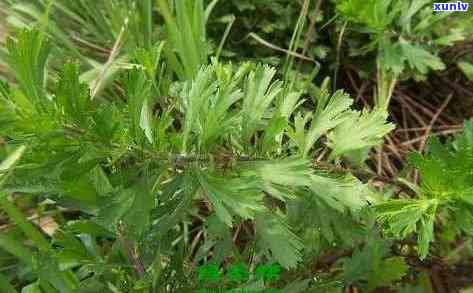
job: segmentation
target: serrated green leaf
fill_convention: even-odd
[[[228,226],[232,226],[233,216],[238,216],[244,219],[254,219],[256,212],[264,210],[263,201],[262,203],[263,196],[262,192],[258,189],[256,182],[239,178],[225,178],[210,174],[204,174],[199,172],[197,175],[200,184],[204,194],[212,204],[218,217]]]
[[[348,209],[352,211],[356,211],[367,205],[376,201],[373,191],[366,185],[361,182],[352,175],[338,176],[337,177],[323,174],[315,174],[311,176],[310,189],[329,205],[329,206],[342,212]]]
[[[10,66],[14,71],[21,88],[26,97],[39,107],[38,110],[42,109],[46,98],[44,90],[45,77],[44,75],[46,62],[48,58],[51,47],[49,43],[39,31],[24,29],[18,33],[16,41],[12,38],[8,39],[6,44],[9,54],[7,59]]]
[[[258,244],[261,249],[271,253],[272,257],[273,258],[284,267],[288,269],[296,267],[302,258],[301,251],[303,244],[297,235],[292,232],[290,227],[286,222],[283,215],[279,212],[274,213],[266,212],[259,212],[255,220],[255,227],[258,239]]]
[[[407,273],[408,267],[405,261],[402,257],[389,257],[389,242],[375,237],[370,237],[364,247],[356,250],[351,257],[344,262],[344,278],[347,283],[350,284],[361,281],[366,282],[366,286],[364,286],[369,293],[380,287],[388,287],[394,282],[399,280]]]
[[[435,199],[427,200],[429,199],[421,200],[393,200],[383,203],[378,204],[374,208],[377,214],[379,220],[387,225],[387,231],[397,237],[403,238],[412,233],[418,232],[417,242],[418,242],[420,257],[423,259],[428,255],[430,242],[434,240],[433,225],[435,218],[439,201]]]
[[[403,54],[402,47],[396,42],[395,44],[388,39],[382,43],[383,45],[382,49],[380,49],[381,53],[378,56],[380,65],[384,68],[393,72],[395,76],[399,76],[403,71],[405,67],[404,65],[405,61],[405,57]]]
[[[354,101],[346,94],[342,91],[338,91],[331,96],[327,92],[323,91],[318,98],[316,111],[312,120],[311,125],[306,135],[303,153],[304,157],[308,155],[309,152],[316,142],[321,136],[342,123],[349,118],[350,113],[348,110]]]
[[[344,120],[343,123],[339,124],[333,131],[328,134],[328,145],[332,150],[331,158],[334,159],[353,151],[374,147],[382,142],[384,136],[394,129],[394,124],[386,122],[386,113],[381,110],[374,110],[370,112],[366,111],[360,113],[352,112],[349,118]]]
[[[408,63],[411,68],[418,71],[422,74],[426,74],[429,69],[436,70],[441,70],[445,69],[445,65],[440,58],[432,54],[418,45],[413,45],[406,41],[400,38],[400,44],[404,54]]]
[[[144,135],[149,142],[153,144],[153,133],[152,112],[150,106],[152,85],[147,78],[145,72],[136,68],[127,73],[125,84],[125,88],[128,98],[129,113],[132,119],[132,134],[136,140],[140,143],[144,133]]]
[[[215,92],[217,85],[213,79],[213,68],[208,66],[201,69],[193,81],[185,84],[180,94],[181,95],[183,107],[185,112],[185,117],[181,151],[185,153],[190,142],[189,140],[192,133],[199,133],[200,129],[198,123],[199,115],[203,108],[207,106],[211,95]]]
[[[239,164],[242,166],[241,175],[248,180],[255,179],[260,180],[262,188],[265,191],[270,195],[280,200],[284,201],[295,198],[295,191],[300,188],[310,186],[311,182],[310,176],[311,172],[308,161],[304,159],[288,158],[283,160],[266,161],[258,162],[251,162],[244,164]]]
[[[61,109],[65,117],[67,122],[71,122],[82,128],[87,128],[87,119],[91,111],[91,105],[89,89],[87,85],[79,81],[79,65],[75,63],[67,63],[64,67],[60,75],[55,94],[55,97],[58,105]]]
[[[249,73],[245,82],[243,103],[242,108],[242,141],[246,143],[250,142],[251,138],[263,123],[262,120],[272,102],[282,90],[282,85],[280,81],[272,81],[276,73],[275,69],[268,66],[258,65],[255,70]]]
[[[368,282],[368,290],[372,290],[379,287],[385,286],[389,286],[393,281],[398,281],[407,273],[408,267],[405,261],[402,257],[393,257],[383,260],[374,274],[370,275]]]

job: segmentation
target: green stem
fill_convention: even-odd
[[[333,90],[335,93],[337,86],[337,82],[339,69],[340,65],[341,53],[341,49],[344,33],[345,35],[345,31],[348,24],[348,21],[345,21],[342,27],[338,38],[336,50],[336,61],[334,73],[333,82]]]
[[[397,78],[394,74],[389,72],[384,69],[378,64],[377,77],[377,90],[375,102],[377,108],[383,111],[387,111],[395,86],[397,83]]]
[[[152,37],[152,26],[153,22],[152,15],[152,1],[150,0],[143,0],[142,2],[138,2],[141,4],[141,14],[143,24],[144,44],[149,51],[152,47],[153,42]]]
[[[167,25],[171,27],[175,27],[175,22],[173,17],[171,13],[168,5],[167,0],[156,0],[161,14],[163,17]]]

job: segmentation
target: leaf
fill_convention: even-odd
[[[410,285],[410,284],[402,286],[399,290],[400,293],[432,293],[436,292],[434,291],[430,275],[425,272],[422,272],[417,279],[416,284],[414,285]]]
[[[181,175],[176,176],[169,182],[164,185],[162,193],[158,198],[158,206],[155,212],[159,214],[158,222],[154,225],[152,229],[158,232],[157,238],[161,238],[170,230],[175,227],[178,223],[184,219],[192,205],[195,194],[198,187],[198,181],[192,170],[185,170]]]
[[[0,196],[0,205],[10,218],[32,242],[40,252],[40,254],[46,253],[47,254],[51,252],[51,248],[49,243],[43,235],[38,230],[16,207],[6,196]],[[38,273],[40,276],[49,281],[58,289],[62,290],[64,292],[69,292],[78,287],[78,281],[75,276],[69,271],[58,271],[55,265],[52,264],[45,267],[38,266],[41,268]],[[7,238],[3,238],[2,245],[3,247],[8,249],[11,253],[16,254],[25,262],[30,263],[32,260],[31,254],[20,245],[14,246],[14,240]],[[14,160],[9,160],[3,167],[11,167],[19,157],[23,151],[20,147],[19,153],[15,153]],[[56,271],[51,274],[50,271]]]
[[[228,257],[236,256],[235,250],[235,246],[233,242],[233,236],[228,226],[223,222],[220,219],[215,213],[207,218],[206,226],[206,230],[208,234],[209,240],[204,243],[198,253],[199,257],[197,260],[204,259],[212,248],[212,260],[217,263],[221,263]]]
[[[103,196],[109,195],[112,191],[113,193],[114,188],[110,182],[108,176],[100,165],[96,165],[94,169],[91,170],[89,175],[92,182],[92,184],[96,191],[98,195]]]
[[[109,231],[100,226],[96,223],[90,220],[74,220],[76,221],[72,221],[68,222],[65,228],[66,231],[71,233],[78,234],[88,234],[94,237],[108,237],[108,238],[113,236],[113,234]]]
[[[151,211],[155,206],[155,198],[146,182],[140,182],[135,185],[131,189],[134,195],[134,200],[132,205],[123,217],[123,221],[125,225],[133,234],[138,236],[142,236],[145,231],[149,228],[150,222]]]
[[[62,248],[55,257],[57,259],[58,267],[62,270],[73,269],[78,267],[83,264],[88,263],[93,263],[99,260],[90,255],[86,248],[81,241],[72,234],[60,231],[54,235],[53,244]]]
[[[80,82],[79,77],[79,65],[75,63],[66,63],[60,75],[60,76],[55,93],[58,106],[62,108],[63,113],[68,122],[71,122],[84,129],[88,128],[86,123],[92,109],[91,108],[90,93],[87,84]]]
[[[143,66],[149,80],[154,80],[155,76],[156,78],[158,68],[161,61],[161,54],[165,44],[165,42],[159,42],[147,49],[143,48],[139,48],[134,52],[134,56],[137,61]]]
[[[32,266],[34,262],[34,256],[33,252],[22,243],[18,240],[13,237],[13,235],[7,233],[3,233],[0,236],[0,248],[1,248],[17,258],[26,265]]]
[[[312,112],[308,112],[304,114],[304,117],[301,113],[297,113],[294,118],[294,127],[289,127],[287,130],[287,134],[290,139],[295,143],[299,150],[300,151],[304,150],[306,143],[307,138],[306,137],[306,125],[311,118],[312,120]]]
[[[369,203],[375,202],[374,192],[352,175],[338,176],[333,176],[326,174],[315,174],[311,176],[310,189],[330,206],[338,211],[343,212],[347,209],[354,211],[358,211]]]
[[[377,288],[390,286],[392,282],[398,281],[407,273],[408,267],[405,261],[402,257],[389,257],[389,242],[370,236],[370,237],[364,247],[360,250],[355,250],[351,258],[346,260],[344,263],[344,278],[348,284],[358,281],[366,281],[366,288],[368,292],[371,292]]]
[[[437,208],[432,208],[428,210],[425,216],[421,218],[420,223],[421,228],[419,232],[417,238],[418,236],[417,243],[418,241],[419,253],[422,260],[427,256],[429,252],[430,242],[434,242],[434,223],[436,218],[436,214]]]
[[[279,111],[280,111],[282,117],[289,119],[289,118],[294,112],[297,107],[301,105],[304,101],[305,100],[301,98],[302,93],[300,92],[291,92],[282,97],[281,100],[279,107]]]
[[[470,171],[473,166],[473,156],[471,151],[473,147],[473,130],[471,122],[466,122],[463,134],[458,136],[449,144],[443,145],[436,139],[432,139],[429,144],[429,150],[426,155],[422,156],[418,154],[411,155],[410,161],[419,171],[422,176],[421,187],[421,192],[425,197],[448,201],[453,199],[466,201],[472,203],[473,193],[473,186],[471,183],[472,176]]]
[[[13,286],[10,283],[7,277],[0,273],[0,288],[1,292],[6,293],[17,293],[17,292]]]
[[[309,286],[309,283],[312,281],[309,279],[301,279],[303,280],[299,280],[292,282],[285,287],[283,288],[283,292],[292,293],[301,293],[306,292]]]
[[[61,271],[56,260],[54,259],[52,255],[47,255],[45,254],[38,257],[38,274],[40,279],[46,281],[50,284],[57,290],[60,292],[74,292],[80,286],[79,281],[75,275],[70,271]]]
[[[149,102],[146,98],[143,102],[143,105],[141,109],[140,122],[139,124],[141,128],[142,128],[144,132],[146,137],[151,144],[153,143],[153,139],[152,118],[152,114],[151,110],[149,106]]]
[[[99,224],[111,231],[115,231],[120,221],[121,221],[129,233],[136,237],[142,236],[143,233],[149,228],[150,222],[151,211],[155,206],[155,199],[145,182],[137,182],[134,186],[120,191],[114,196],[110,198],[101,199],[102,203],[98,214],[97,221]]]
[[[473,64],[466,62],[459,62],[458,65],[459,67],[465,75],[470,81],[473,81]]]
[[[334,159],[354,151],[373,147],[381,143],[384,136],[394,129],[394,124],[386,122],[386,113],[381,110],[374,110],[370,112],[364,111],[362,113],[352,112],[349,119],[344,120],[343,123],[339,124],[333,131],[328,134],[328,145],[332,150],[331,158]]]
[[[282,201],[284,201],[295,198],[295,191],[301,188],[308,187],[311,183],[310,177],[311,171],[308,160],[303,159],[291,158],[281,159],[281,160],[241,163],[241,176],[247,180],[255,179],[260,180],[262,190],[266,191],[268,194]]]
[[[128,102],[129,112],[132,119],[132,133],[135,139],[140,142],[142,137],[143,131],[146,138],[150,143],[153,143],[153,135],[152,110],[150,109],[151,95],[151,91],[152,85],[147,78],[145,72],[136,68],[128,72],[125,81],[125,88],[128,98]]]
[[[35,282],[35,283],[28,285],[24,287],[23,288],[21,292],[22,293],[42,293],[40,286],[38,282]]]
[[[24,94],[40,108],[44,107],[45,96],[44,87],[45,78],[44,75],[46,62],[51,48],[49,43],[39,31],[24,29],[18,33],[16,42],[12,37],[7,40],[6,45],[9,54],[8,55],[7,60],[10,66],[13,70],[20,86]]]
[[[403,54],[402,48],[398,42],[394,43],[387,39],[382,43],[382,47],[380,48],[380,52],[378,55],[379,62],[382,67],[393,72],[395,76],[399,76],[404,70],[405,66],[404,67],[406,57]]]
[[[97,191],[94,187],[91,179],[87,173],[74,179],[65,179],[61,181],[60,188],[63,195],[67,200],[71,200],[77,203],[81,203],[85,205],[94,206],[97,204],[98,196]]]
[[[393,257],[383,260],[375,274],[371,275],[368,281],[368,286],[369,290],[388,285],[395,281],[399,281],[403,277],[405,276],[408,270],[408,266],[405,261],[402,257]]]
[[[417,232],[417,238],[419,253],[422,259],[426,257],[429,251],[429,246],[434,238],[434,225],[437,214],[447,210],[454,209],[456,215],[469,215],[469,210],[473,205],[473,191],[471,171],[473,167],[473,122],[469,121],[465,123],[464,133],[456,136],[454,140],[444,145],[436,139],[431,140],[428,151],[425,155],[415,154],[411,155],[410,162],[417,168],[422,179],[418,199],[403,199],[391,200],[374,206],[378,219],[386,225],[386,231],[398,237],[405,237],[409,234]],[[455,225],[455,229],[468,233],[469,229],[464,227],[464,223],[457,221],[457,217],[453,217],[453,221],[444,225]],[[469,221],[464,217],[465,222]]]
[[[317,252],[321,249],[315,241],[314,237],[317,241],[324,240],[327,245],[333,246],[341,244],[351,247],[363,236],[365,232],[352,216],[346,212],[345,207],[339,203],[333,204],[333,200],[327,198],[325,193],[318,194],[314,192],[309,192],[305,191],[300,193],[296,199],[287,203],[287,212],[290,223],[297,233],[302,233],[306,244],[304,249],[310,250],[310,246],[314,245]],[[307,246],[310,241],[311,245]],[[313,215],[309,217],[306,215]]]
[[[439,201],[435,199],[402,200],[393,200],[374,206],[374,209],[377,214],[378,221],[385,223],[387,232],[391,233],[396,237],[403,238],[412,233],[418,232],[417,240],[421,259],[423,259],[428,255],[430,242],[434,239],[433,223],[434,223]]]
[[[7,197],[3,196],[0,199],[0,206],[7,214],[11,221],[15,223],[21,230],[34,244],[38,249],[44,252],[50,249],[49,243],[43,235],[38,230],[23,214]]]
[[[337,2],[337,9],[349,20],[364,25],[369,29],[376,31],[383,31],[393,20],[394,16],[396,16],[398,8],[396,1],[388,0],[370,0],[366,1],[362,0],[345,0]]]
[[[401,11],[400,20],[400,24],[409,34],[411,31],[411,25],[413,17],[423,8],[432,1],[426,0],[414,0],[412,1],[407,1],[403,3],[404,5],[403,9]]]
[[[189,141],[191,133],[197,133],[201,132],[198,124],[201,111],[207,106],[211,95],[215,92],[217,85],[213,78],[213,72],[212,67],[208,66],[200,70],[194,80],[186,83],[181,91],[180,95],[182,99],[182,104],[185,113],[184,128],[182,138],[182,146],[181,151],[185,153],[189,144],[192,143]]]
[[[275,69],[265,65],[258,65],[255,70],[249,73],[245,82],[243,103],[242,108],[242,131],[241,129],[242,140],[245,144],[249,144],[252,137],[260,128],[263,123],[263,118],[272,102],[282,90],[282,83],[278,81],[271,82],[276,73]]]
[[[124,122],[125,118],[119,110],[115,104],[110,104],[103,101],[97,110],[93,115],[94,124],[93,126],[92,133],[97,136],[98,139],[105,144],[111,144],[115,143],[121,136],[120,130],[124,132]],[[139,110],[137,116],[132,116],[135,118],[132,130],[133,135],[132,137],[140,140],[142,136],[141,134],[141,130],[139,127]],[[140,109],[141,105],[139,105],[137,109]]]
[[[465,35],[464,29],[460,28],[452,28],[448,33],[447,35],[439,37],[439,38],[433,40],[434,44],[442,46],[452,46],[456,44],[457,42],[465,40],[466,36]]]
[[[264,251],[271,252],[272,257],[285,268],[288,269],[296,267],[298,263],[302,260],[302,256],[301,252],[303,245],[298,236],[292,232],[290,227],[286,222],[282,213],[278,212],[274,213],[266,212],[259,212],[255,220],[255,225],[258,247]]]
[[[238,87],[242,80],[251,69],[250,64],[242,64],[235,73],[231,64],[225,65],[219,64],[215,62],[211,65],[217,80],[218,88],[214,95],[210,96],[203,107],[200,108],[198,121],[200,122],[199,129],[199,149],[203,151],[207,150],[211,151],[215,146],[219,140],[232,134],[236,131],[239,116],[231,110],[235,105],[243,96],[242,92]]]
[[[9,171],[15,166],[25,152],[26,148],[25,146],[21,146],[16,149],[16,150],[0,163],[0,188],[1,188],[3,184],[4,184]],[[1,195],[0,195],[0,201],[1,199]]]
[[[122,190],[118,192],[112,197],[104,199],[102,204],[100,204],[100,209],[97,216],[97,222],[101,225],[106,228],[110,231],[114,231],[117,227],[118,221],[123,218],[126,213],[133,205],[135,198],[135,194],[130,190]]]
[[[400,44],[402,49],[408,63],[411,68],[418,71],[422,74],[427,74],[429,69],[436,70],[442,70],[446,68],[444,64],[439,57],[433,55],[429,52],[421,47],[416,45],[412,45],[408,42],[400,38]]]
[[[347,94],[340,90],[331,96],[325,91],[321,92],[317,100],[317,106],[316,111],[312,119],[311,125],[306,135],[303,153],[304,157],[307,156],[310,150],[321,136],[330,130],[336,127],[347,119],[348,119],[350,113],[348,110],[353,102]],[[298,122],[300,124],[300,117]]]
[[[284,131],[287,127],[287,118],[280,116],[274,116],[268,123],[267,127],[264,132],[263,137],[261,144],[261,153],[266,154],[270,154],[277,151],[280,146],[280,139]]]
[[[244,219],[254,219],[256,212],[264,210],[263,201],[262,203],[263,195],[253,180],[245,180],[245,178],[225,178],[210,174],[205,174],[201,172],[197,172],[197,177],[204,194],[212,204],[218,217],[222,221],[229,226],[232,226],[233,219],[233,215],[236,215]]]

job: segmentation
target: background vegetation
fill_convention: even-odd
[[[197,292],[204,289],[280,290],[287,293],[308,292],[469,292],[473,290],[473,122],[469,121],[473,103],[473,19],[469,13],[433,13],[431,0],[208,0],[0,0],[0,185],[0,292]],[[248,280],[226,278],[218,282],[205,282],[202,268],[215,268],[214,273],[227,275],[236,266],[250,272]],[[280,277],[256,278],[258,266],[281,265]]]

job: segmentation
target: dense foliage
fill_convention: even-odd
[[[133,0],[78,1],[58,0],[0,0],[0,10],[6,19],[1,28],[11,32],[0,55],[0,280],[0,292],[203,292],[211,289],[281,290],[273,292],[342,292],[350,288],[363,291],[430,292],[443,289],[436,282],[434,261],[453,268],[461,264],[472,270],[473,200],[473,122],[467,121],[461,134],[427,141],[428,133],[421,137],[419,151],[409,155],[403,171],[388,178],[371,163],[397,125],[390,111],[395,88],[402,82],[428,81],[430,73],[445,70],[450,64],[442,58],[442,51],[470,38],[470,18],[431,11],[430,1],[408,0],[273,1]],[[362,104],[342,87],[340,69],[343,64],[358,64],[358,77],[374,81],[372,102]],[[465,53],[457,66],[471,79],[471,57]]]

